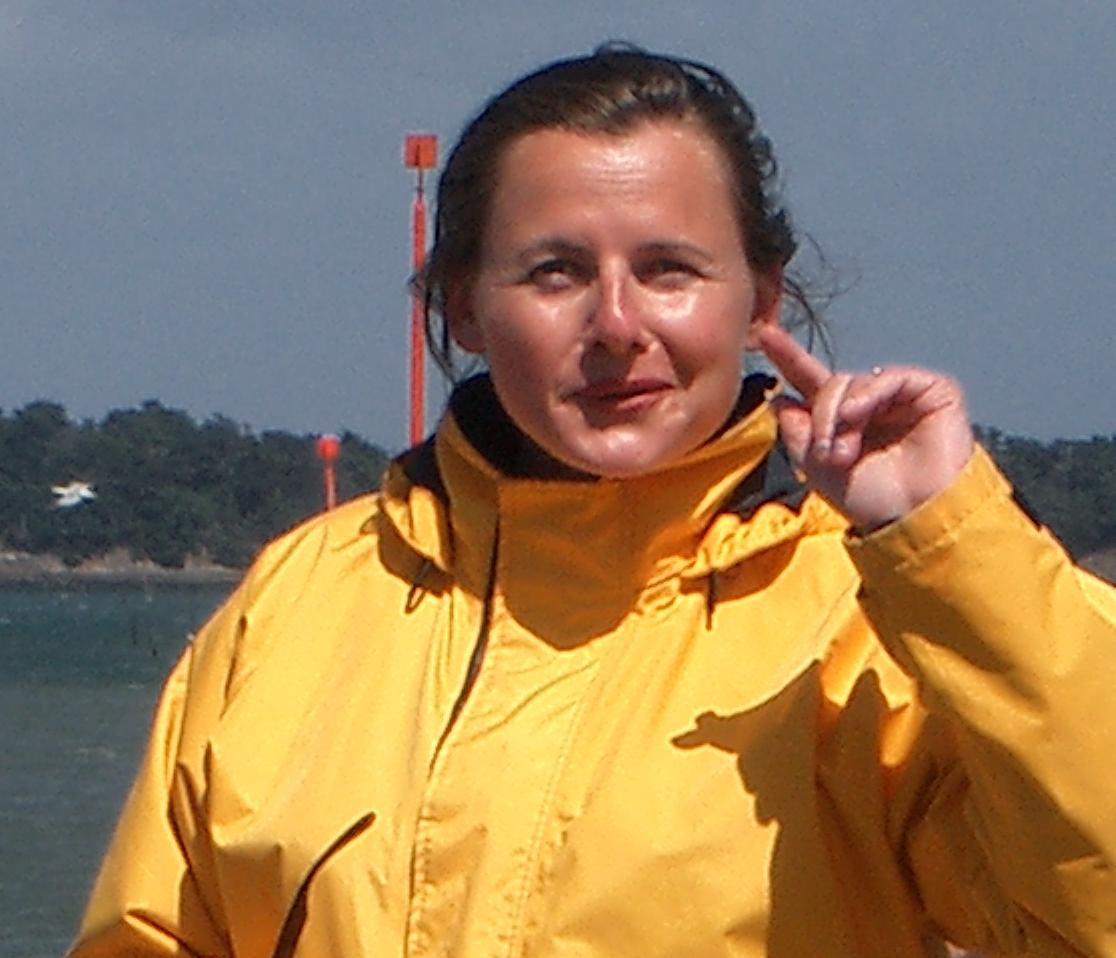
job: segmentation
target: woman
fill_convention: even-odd
[[[1007,484],[973,442],[959,387],[948,378],[909,367],[833,374],[779,328],[781,301],[802,296],[783,271],[795,248],[787,217],[772,199],[775,164],[745,102],[710,68],[625,48],[547,67],[501,93],[465,131],[440,182],[437,238],[422,288],[458,348],[485,358],[490,373],[461,383],[434,438],[393,465],[380,495],[356,500],[272,543],[170,676],[150,747],[94,892],[75,954],[578,956],[881,956],[945,954],[945,940],[1004,954],[1116,955],[1116,814],[1095,779],[1115,740],[1106,679],[1116,661],[1116,599],[1110,589],[1073,568],[1057,544],[1016,507]],[[741,379],[744,350],[761,349],[801,399],[781,394],[767,377]]]

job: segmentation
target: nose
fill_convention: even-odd
[[[597,295],[589,321],[589,330],[593,340],[610,353],[619,356],[626,356],[643,348],[647,334],[635,292],[634,276],[621,269],[602,271],[599,279]]]

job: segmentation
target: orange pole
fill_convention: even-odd
[[[412,275],[418,275],[424,266],[426,238],[426,209],[424,193],[424,171],[437,167],[437,136],[429,133],[413,133],[405,135],[403,157],[405,167],[416,170],[416,187],[412,213]],[[413,293],[411,309],[410,364],[410,443],[415,446],[425,438],[424,396],[425,344],[424,312],[422,298]]]
[[[326,510],[331,510],[336,506],[337,496],[335,463],[339,456],[341,443],[338,437],[332,434],[322,434],[317,439],[315,445],[316,454],[322,463],[325,506]]]
[[[335,470],[332,462],[328,462],[324,465],[323,472],[325,499],[325,506],[326,510],[332,510],[336,505],[336,483]]]
[[[425,392],[424,378],[425,344],[424,312],[421,298],[417,293],[412,295],[410,361],[410,442],[412,446],[421,442],[425,434],[424,396]],[[412,212],[412,273],[417,276],[424,265],[426,232],[426,210],[423,186],[423,169],[417,170],[417,186]]]

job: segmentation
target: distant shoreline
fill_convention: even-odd
[[[0,587],[27,585],[166,585],[182,587],[232,585],[240,580],[246,570],[218,565],[203,558],[189,557],[181,568],[167,568],[147,560],[136,560],[119,550],[105,556],[91,558],[74,567],[69,567],[57,556],[32,554],[0,549]],[[1079,559],[1080,566],[1116,584],[1116,549],[1107,549]]]
[[[69,567],[57,556],[24,553],[0,549],[0,586],[39,585],[145,585],[202,586],[235,584],[242,577],[244,570],[222,566],[202,558],[188,557],[182,568],[167,568],[147,560],[134,560],[127,552],[119,551],[88,559],[76,566]]]

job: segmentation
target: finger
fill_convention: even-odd
[[[938,411],[943,405],[943,386],[947,395],[950,383],[937,375],[921,369],[895,368],[870,375],[860,374],[851,376],[836,406],[832,446],[828,453],[828,464],[840,467],[849,465],[861,455],[866,447],[878,447],[890,444],[898,435],[910,429],[915,422]]]
[[[818,463],[828,463],[835,448],[835,440],[839,440],[841,453],[845,453],[849,444],[848,425],[841,414],[842,406],[855,377],[847,373],[835,373],[830,376],[822,387],[815,394],[811,403],[812,439],[810,454]]]
[[[891,414],[905,411],[907,416],[916,419],[936,412],[953,399],[952,381],[928,370],[898,367],[870,376],[858,376],[850,386],[840,410],[841,418],[851,425],[858,426],[869,422],[882,420]]]
[[[832,374],[826,365],[810,353],[787,332],[777,325],[769,325],[757,331],[757,344],[783,378],[809,402]]]
[[[771,402],[778,419],[781,439],[793,465],[802,479],[824,496],[839,501],[847,480],[841,467],[835,469],[828,463],[819,461],[812,451],[813,428],[811,409],[802,402],[786,396],[778,396]]]
[[[794,466],[799,469],[803,468],[809,451],[812,432],[810,410],[797,400],[783,395],[774,398],[771,403],[776,415],[782,441]]]

